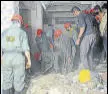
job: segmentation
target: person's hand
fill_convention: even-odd
[[[71,58],[69,56],[68,60],[68,63],[71,63]]]
[[[96,17],[95,15],[95,19],[98,21],[101,21],[102,20],[102,16],[101,18],[98,14]]]
[[[53,48],[53,44],[50,44],[50,48]]]
[[[80,43],[80,39],[77,39],[76,41],[76,45],[79,45]]]
[[[31,62],[30,61],[26,63],[26,69],[32,68],[31,67]]]

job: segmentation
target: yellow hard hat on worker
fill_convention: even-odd
[[[85,83],[90,81],[91,79],[91,77],[90,70],[86,69],[84,69],[80,71],[79,76],[79,82],[81,83]]]

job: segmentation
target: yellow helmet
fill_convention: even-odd
[[[89,70],[85,69],[84,69],[80,71],[79,75],[79,79],[80,83],[85,83],[91,80],[91,75]]]

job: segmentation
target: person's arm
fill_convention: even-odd
[[[105,30],[107,27],[106,28],[107,24],[107,15],[106,13],[102,19],[101,23],[100,24],[100,30],[102,37],[105,32]]]
[[[83,16],[80,16],[79,19],[79,24],[78,22],[80,29],[80,33],[79,31],[77,42],[76,40],[76,45],[79,45],[80,41],[81,38],[85,30],[85,25],[86,27],[85,21]]]
[[[26,69],[30,68],[31,66],[31,64],[30,53],[29,51],[25,51],[25,55],[27,59]]]
[[[22,48],[24,52],[25,56],[27,60],[26,67],[26,69],[28,69],[32,66],[31,65],[30,52],[29,43],[28,45],[28,40],[27,36],[25,32],[23,32],[22,41]]]
[[[82,36],[84,32],[85,28],[86,27],[80,27],[80,31],[78,37],[79,40]]]

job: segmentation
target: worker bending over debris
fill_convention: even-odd
[[[69,38],[63,34],[63,32],[59,29],[57,29],[54,33],[54,53],[55,51],[58,57],[58,62],[57,60],[58,64],[59,72],[63,74],[65,74],[71,72],[72,68],[72,64],[73,66],[72,61],[72,55],[71,50],[72,44],[70,38]]]
[[[49,46],[51,45],[50,42],[47,37],[45,31],[44,33],[42,29],[38,29],[36,32],[36,39],[35,37],[36,43],[40,51],[41,55],[41,69],[42,73],[47,73],[49,70],[50,72],[53,66],[53,59],[52,61],[53,58],[51,49],[53,49]]]

